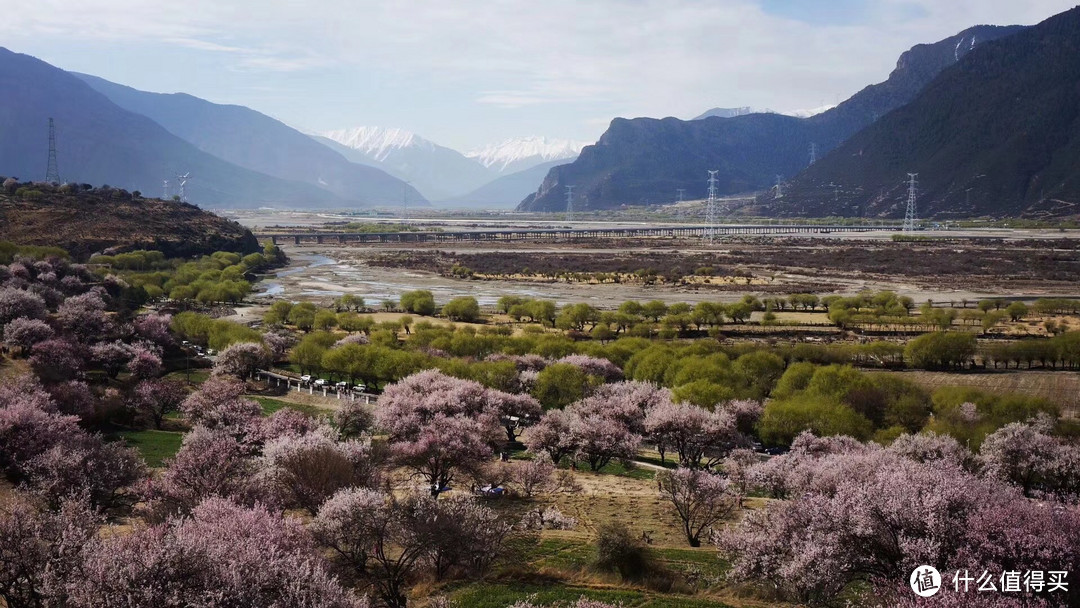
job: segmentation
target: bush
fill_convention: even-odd
[[[617,571],[624,580],[633,581],[640,581],[648,575],[651,569],[650,561],[647,550],[633,534],[628,526],[620,522],[609,522],[599,526],[596,544],[597,553],[595,565],[600,569]]]

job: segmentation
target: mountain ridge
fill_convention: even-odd
[[[399,179],[373,167],[350,162],[344,156],[313,141],[306,135],[272,118],[245,106],[214,103],[185,93],[153,93],[114,83],[92,75],[72,73],[122,108],[150,118],[173,134],[218,158],[253,171],[310,185],[332,193],[341,200],[340,206],[370,206],[384,204],[397,200],[404,185]],[[410,194],[419,204],[423,199],[418,191]]]
[[[50,118],[55,118],[60,175],[62,179],[95,184],[112,184],[146,192],[160,192],[163,179],[174,179],[176,175],[190,172],[194,177],[187,185],[188,198],[201,205],[215,207],[248,207],[282,205],[301,207],[342,207],[342,202],[331,193],[309,185],[264,175],[227,162],[203,151],[173,134],[146,116],[125,110],[75,76],[36,58],[0,47],[0,86],[5,92],[0,119],[0,173],[27,179],[44,174],[43,162],[48,152],[47,125]]]
[[[907,172],[918,173],[918,210],[923,217],[995,216],[1049,217],[1080,214],[1080,110],[1080,7],[1062,13],[1009,37],[989,42],[940,73],[914,100],[865,129],[788,183],[782,200],[766,196],[757,200],[761,210],[778,215],[853,215],[901,217],[906,209]]]
[[[798,118],[776,114],[748,114],[731,118],[710,117],[686,122],[675,118],[616,118],[595,145],[585,147],[576,162],[552,168],[537,191],[525,198],[517,208],[524,211],[555,211],[565,207],[565,185],[573,184],[585,210],[673,201],[677,189],[685,189],[689,198],[705,197],[707,170],[719,170],[719,194],[726,195],[762,190],[773,186],[777,175],[792,176],[808,165],[810,144],[815,144],[819,158],[864,127],[911,100],[940,71],[982,43],[1017,32],[1023,27],[978,25],[932,44],[919,44],[900,55],[896,67],[885,81],[869,85],[836,107],[809,118]],[[974,46],[963,42],[976,39]]]

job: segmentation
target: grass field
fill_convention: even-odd
[[[183,432],[176,430],[163,430],[150,429],[146,430],[116,430],[115,435],[124,440],[129,446],[137,448],[149,467],[155,468],[163,466],[163,461],[175,455],[181,445],[183,437]],[[325,415],[326,411],[310,405],[291,403],[274,398],[251,396],[250,398],[258,402],[267,416],[283,408],[291,408],[310,416]],[[178,419],[179,415],[174,412],[165,417],[170,421]]]
[[[286,408],[290,408],[300,412],[309,416],[318,416],[328,414],[326,410],[312,405],[297,403],[269,397],[255,396],[249,397],[259,403],[263,410],[264,415],[268,416],[279,410]]]
[[[667,595],[637,590],[610,588],[606,589],[586,586],[512,583],[478,583],[450,593],[449,597],[463,607],[474,608],[505,608],[525,598],[540,606],[549,606],[556,602],[571,602],[581,597],[619,604],[627,608],[722,608],[729,605],[712,599]]]
[[[1080,419],[1080,374],[1073,371],[1005,370],[962,373],[909,370],[903,371],[877,372],[885,374],[895,375],[915,382],[930,391],[943,386],[962,386],[971,387],[995,393],[1014,392],[1044,398],[1061,406],[1063,416]]]
[[[164,460],[175,455],[182,443],[183,433],[175,431],[159,430],[152,430],[128,431],[121,431],[117,433],[128,445],[137,448],[149,467],[162,467]]]

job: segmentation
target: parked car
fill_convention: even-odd
[[[349,390],[349,386],[348,382],[342,381],[336,383],[335,387],[339,390],[345,391],[344,390]]]
[[[303,375],[300,377],[300,381],[305,384],[311,382],[312,378],[311,375]]]
[[[318,387],[322,387],[327,385],[328,383],[325,379],[319,378],[314,381],[314,386]]]

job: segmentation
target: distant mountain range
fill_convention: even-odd
[[[465,155],[500,175],[506,175],[516,173],[555,161],[569,162],[579,155],[586,142],[561,139],[551,139],[543,137],[522,137],[509,139],[466,152]]]
[[[427,205],[429,200],[444,200],[454,205],[511,207],[536,188],[554,159],[571,161],[582,144],[539,137],[510,140],[482,148],[470,157],[402,130],[366,127],[331,132],[315,138],[244,106],[216,104],[184,93],[168,94],[145,92],[90,75],[65,72],[35,58],[0,49],[0,84],[6,92],[0,100],[0,175],[31,179],[44,178],[49,117],[55,119],[61,180],[101,185],[110,184],[156,197],[178,194],[178,175],[191,174],[185,186],[186,199],[203,206],[219,208],[348,208],[370,206]]]
[[[705,197],[708,170],[718,170],[718,189],[722,195],[769,189],[778,177],[789,178],[808,166],[812,143],[819,159],[870,123],[911,101],[937,74],[986,42],[1020,31],[1020,27],[976,26],[937,43],[918,45],[903,54],[887,81],[867,87],[836,107],[806,118],[767,113],[752,113],[723,118],[715,116],[688,121],[671,118],[616,118],[595,145],[585,147],[575,162],[552,168],[537,191],[523,200],[518,209],[532,211],[556,211],[565,207],[565,186],[574,185],[579,209],[604,209],[622,206],[673,202],[677,189],[685,189],[688,198]]]
[[[462,194],[478,187],[495,178],[486,169],[454,150],[441,146],[402,129],[373,127],[357,127],[357,128],[329,131],[318,134],[317,139],[324,142],[328,140],[333,143],[332,147],[352,161],[377,167],[403,180],[407,181],[429,200],[440,200]]]
[[[574,159],[584,144],[567,140],[530,137],[511,139],[470,151],[464,154],[430,141],[403,129],[376,127],[356,127],[322,132],[316,135],[315,139],[335,149],[354,162],[376,166],[412,184],[428,199],[449,204],[511,207],[536,188],[554,161],[568,162]],[[544,173],[538,173],[537,166],[545,166]]]
[[[860,132],[787,184],[778,199],[773,192],[760,198],[760,211],[776,215],[845,215],[902,217],[907,204],[907,173],[918,173],[918,213],[924,217],[1016,216],[1035,217],[1080,215],[1080,8],[1075,8],[1006,38],[986,43],[944,70],[910,102]]]
[[[437,202],[436,206],[462,208],[513,209],[523,196],[533,191],[553,167],[572,161],[572,158],[549,161],[512,173],[501,176],[473,191],[463,195]]]

